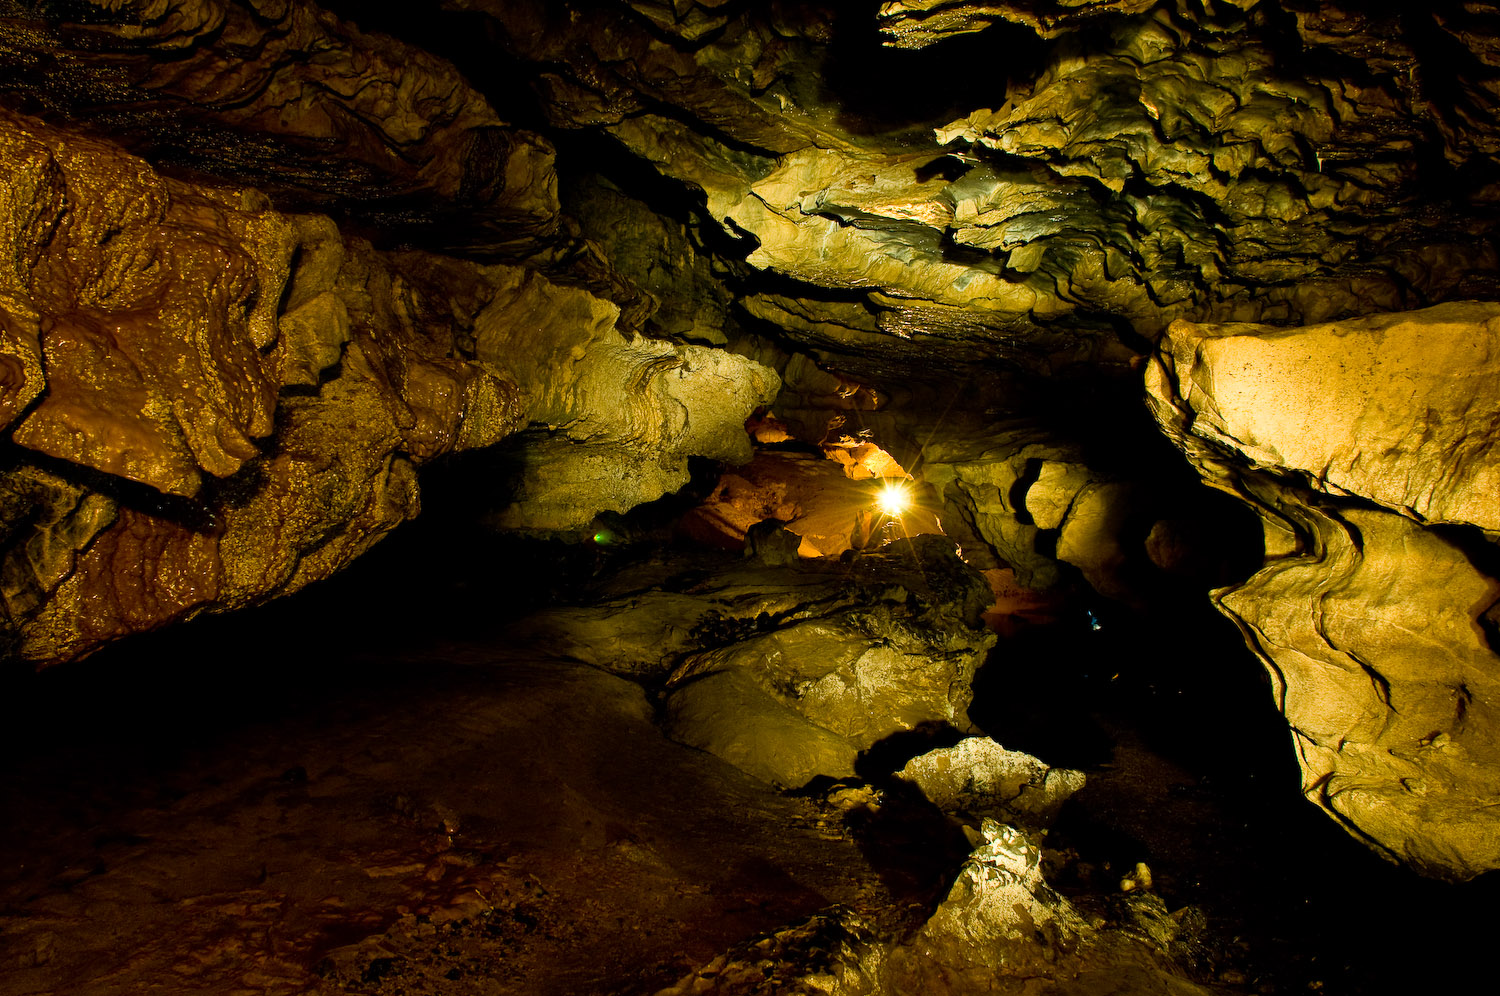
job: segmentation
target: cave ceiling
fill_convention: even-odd
[[[845,455],[873,439],[920,476],[968,560],[1041,589],[1072,581],[1129,606],[1183,590],[1176,570],[1239,622],[1294,730],[1307,795],[1377,851],[1444,878],[1500,867],[1493,813],[1495,654],[1492,377],[1499,300],[1500,6],[1258,0],[896,0],[892,2],[431,0],[394,6],[327,0],[0,0],[0,408],[8,435],[0,484],[0,586],[7,653],[36,666],[77,659],[122,636],[284,595],[337,572],[422,508],[422,470],[498,449],[510,478],[482,512],[489,528],[563,534],[682,490],[701,461],[740,466],[753,457],[745,420],[771,410],[785,439]],[[1403,550],[1452,591],[1409,591],[1394,610]],[[1424,636],[1442,667],[1408,653],[1413,613],[1446,620]],[[1248,557],[1261,570],[1248,585],[1222,563]]]
[[[732,331],[761,328],[885,378],[943,363],[1050,374],[1075,365],[1125,364],[1175,318],[1296,324],[1494,294],[1494,11],[1471,3],[1414,14],[1374,5],[1234,3],[946,4],[568,4],[447,0],[418,17],[378,5],[277,3],[10,4],[6,85],[12,104],[106,134],[160,169],[230,180],[268,192],[281,209],[327,211],[378,241],[570,266],[578,279],[613,282],[573,256],[580,234],[611,251],[639,229],[602,223],[605,213],[558,206],[553,176],[657,174],[646,200],[685,227],[697,296],[725,297]],[[624,283],[612,296],[668,291],[635,247],[620,246]]]

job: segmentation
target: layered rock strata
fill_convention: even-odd
[[[1035,58],[987,106],[956,117],[936,94],[854,112],[840,102],[862,87],[886,90],[862,71],[902,74],[898,59],[843,64],[831,39],[841,20],[829,10],[774,8],[714,9],[714,29],[662,31],[653,5],[544,10],[540,4],[450,0],[447,7],[487,13],[511,52],[538,67],[543,108],[558,126],[605,130],[638,157],[700,196],[706,217],[743,242],[750,267],[789,281],[748,288],[740,307],[815,350],[885,355],[893,364],[936,355],[973,362],[996,358],[1041,373],[1084,362],[1124,364],[1139,335],[1154,336],[1173,319],[1307,321],[1404,307],[1493,287],[1498,260],[1483,234],[1492,223],[1493,156],[1469,124],[1493,125],[1496,102],[1483,61],[1494,26],[1482,13],[1436,17],[1421,31],[1392,16],[1295,4],[886,4],[880,25],[906,48],[962,44],[954,59],[981,59],[1017,36],[974,31],[1003,23],[1032,35]],[[1461,92],[1464,120],[1426,97],[1434,90]],[[1439,175],[1450,177],[1439,194],[1425,192]]]
[[[1147,389],[1160,424],[1210,483],[1251,503],[1265,522],[1266,564],[1247,582],[1215,591],[1215,601],[1241,628],[1270,673],[1302,766],[1304,794],[1377,851],[1437,877],[1463,879],[1500,866],[1500,822],[1493,803],[1500,790],[1500,750],[1494,704],[1500,700],[1500,658],[1494,649],[1497,582],[1490,550],[1500,527],[1496,494],[1500,304],[1450,304],[1413,312],[1294,329],[1177,323],[1168,332],[1147,374]]]
[[[967,730],[972,678],[995,639],[978,621],[993,599],[984,578],[953,555],[951,540],[924,535],[845,562],[823,559],[778,566],[713,556],[695,565],[683,555],[623,572],[594,593],[594,604],[542,611],[519,626],[512,638],[552,646],[556,654],[664,684],[664,725],[674,739],[717,755],[766,782],[798,789],[815,777],[853,776],[858,755],[888,736],[930,724]]]
[[[420,509],[415,467],[456,450],[490,446],[533,421],[606,454],[593,489],[569,498],[576,517],[649,500],[683,483],[690,453],[731,460],[749,456],[743,418],[774,394],[776,376],[742,357],[626,337],[614,328],[616,305],[516,266],[475,264],[420,252],[382,253],[341,233],[326,217],[278,213],[254,190],[201,186],[167,178],[113,145],[0,111],[0,157],[9,176],[0,228],[6,265],[0,280],[5,400],[11,440],[4,483],[4,591],[9,645],[20,656],[43,662],[80,656],[110,639],[213,609],[241,607],[327,577]],[[649,471],[631,476],[618,468],[645,464]]]
[[[513,253],[536,251],[559,224],[553,147],[542,135],[510,126],[452,64],[416,46],[387,35],[364,32],[311,0],[87,0],[74,5],[41,4],[24,13],[0,8],[0,64],[6,71],[0,92],[10,91],[32,107],[106,132],[148,160],[257,187],[296,207],[346,211],[387,228],[440,220],[469,230],[461,239],[469,247]],[[428,232],[428,245],[444,236]]]

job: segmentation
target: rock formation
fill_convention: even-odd
[[[760,779],[787,788],[799,789],[815,778],[853,777],[858,756],[887,737],[931,725],[966,730],[973,675],[996,639],[980,625],[980,614],[992,599],[980,574],[954,556],[951,540],[923,536],[847,562],[812,558],[805,567],[709,557],[693,565],[681,557],[646,564],[613,579],[584,605],[541,611],[511,631],[515,640],[549,645],[562,658],[583,660],[614,672],[664,681],[664,729],[673,739],[716,755]]]
[[[671,493],[753,455],[746,418],[778,425],[787,467],[832,455],[851,479],[883,453],[886,472],[933,496],[924,512],[974,567],[1136,608],[1213,595],[1269,667],[1314,801],[1383,854],[1455,880],[1496,867],[1495,641],[1493,335],[1500,266],[1494,238],[1500,178],[1500,7],[1443,0],[1420,8],[1297,0],[910,0],[873,4],[627,0],[432,0],[400,14],[342,0],[51,0],[0,7],[0,422],[0,601],[6,654],[39,666],[77,658],[131,633],[288,594],[339,570],[420,509],[420,472],[474,453],[474,528],[586,536],[601,513],[623,513]],[[644,622],[630,592],[600,593],[604,615],[570,619],[560,648],[670,687],[669,712],[702,744],[740,742],[714,717],[725,703],[823,742],[828,763],[759,772],[785,783],[838,768],[889,731],[933,718],[960,725],[978,644],[950,647],[921,633],[878,646],[856,611],[902,613],[909,595],[838,596],[826,613],[791,608],[795,583],[756,578],[759,593],[718,620],[774,622],[719,642],[696,639],[714,597],[661,587]],[[820,524],[805,502],[801,552],[829,554],[874,544],[841,510]],[[1259,511],[1264,535],[1244,537],[1234,508],[1203,490],[1140,415],[1146,386],[1157,421],[1204,481]],[[917,689],[867,725],[866,671]],[[720,540],[798,505],[784,494],[760,514],[723,517]],[[806,642],[828,659],[773,674],[762,662]],[[757,467],[716,492],[761,488]]]
[[[16,180],[7,188],[4,298],[6,401],[15,451],[6,484],[5,604],[12,652],[41,662],[77,657],[111,639],[214,609],[239,608],[332,574],[420,508],[415,466],[456,450],[490,446],[533,421],[579,442],[549,473],[566,474],[564,512],[545,511],[546,492],[532,482],[509,514],[541,527],[585,522],[604,509],[622,510],[682,486],[688,455],[747,460],[744,417],[774,396],[775,376],[748,360],[695,347],[626,340],[615,327],[619,308],[585,290],[560,286],[533,270],[502,264],[485,265],[418,252],[384,253],[342,235],[327,217],[278,213],[254,190],[202,186],[165,178],[117,147],[2,111],[4,166]]]
[[[988,737],[970,737],[949,748],[940,748],[913,758],[895,776],[916,785],[927,799],[946,813],[958,814],[976,821],[988,817],[1013,826],[1046,828],[1068,797],[1084,786],[1085,776],[1081,771],[1050,767],[1031,755],[1006,749]]]
[[[1287,330],[1262,326],[1173,324],[1147,377],[1156,416],[1209,482],[1253,504],[1265,522],[1267,565],[1246,582],[1215,591],[1215,602],[1238,623],[1274,678],[1277,701],[1291,728],[1303,771],[1303,791],[1361,839],[1431,874],[1462,879],[1500,865],[1500,832],[1492,802],[1500,788],[1500,758],[1492,710],[1500,661],[1492,644],[1497,588],[1488,551],[1500,522],[1496,515],[1495,382],[1500,306],[1454,303],[1424,310]]]
[[[1042,992],[1063,991],[1072,993],[1159,992],[1196,996],[1228,991],[1195,983],[1173,962],[1172,949],[1191,937],[1189,909],[1168,916],[1159,900],[1142,894],[1111,922],[1089,918],[1047,884],[1040,871],[1041,849],[1023,831],[986,819],[978,845],[961,870],[953,888],[928,921],[908,941],[886,942],[852,910],[837,907],[731,950],[656,996],[696,994],[740,996],[763,991],[769,980],[779,992],[827,993],[836,996],[883,996],[917,992],[936,994],[1003,993],[1020,986]]]

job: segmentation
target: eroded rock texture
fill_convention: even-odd
[[[682,484],[688,454],[748,458],[742,419],[774,393],[775,376],[743,358],[621,337],[614,304],[517,266],[471,263],[419,252],[381,253],[362,240],[344,237],[326,217],[277,213],[257,192],[172,181],[117,147],[0,111],[0,149],[14,181],[6,190],[4,298],[6,401],[14,447],[7,487],[5,593],[10,645],[22,656],[41,662],[76,657],[111,639],[213,609],[235,608],[290,591],[336,571],[420,508],[415,466],[451,452],[494,444],[530,421],[543,422],[598,447],[612,442],[592,490],[570,494],[575,517],[650,500]],[[623,483],[620,465],[651,467]]]
[[[1147,376],[1157,417],[1209,482],[1250,502],[1265,520],[1267,565],[1246,583],[1217,590],[1215,600],[1241,627],[1273,676],[1279,706],[1290,724],[1303,770],[1305,793],[1371,846],[1432,874],[1463,879],[1500,865],[1500,828],[1493,803],[1500,786],[1500,751],[1494,707],[1500,663],[1492,643],[1497,583],[1490,549],[1497,531],[1495,435],[1500,305],[1454,303],[1420,311],[1286,330],[1258,326],[1174,324]]]
[[[346,243],[326,218],[280,215],[253,191],[199,187],[162,178],[141,161],[112,147],[6,113],[1,122],[6,169],[23,180],[10,188],[5,318],[12,345],[13,479],[12,493],[40,496],[41,517],[19,500],[8,504],[6,594],[11,637],[21,655],[41,660],[74,657],[111,638],[215,607],[237,607],[331,573],[419,508],[413,464],[457,447],[490,443],[510,433],[522,419],[521,391],[505,371],[452,358],[452,331],[414,327],[414,308],[396,298],[399,268],[358,242]],[[38,352],[46,377],[23,373]]]
[[[934,45],[954,34],[970,35],[949,59],[995,59],[1024,47],[1039,67],[1034,76],[989,85],[991,104],[920,127],[909,106],[940,117],[961,93],[897,95],[874,74],[929,68],[893,57],[850,68],[831,42],[849,18],[815,7],[718,10],[715,30],[652,34],[622,7],[600,6],[553,14],[542,5],[453,0],[448,7],[487,12],[512,52],[546,67],[540,85],[546,113],[566,127],[603,129],[661,172],[701,192],[707,216],[748,243],[748,265],[792,282],[748,294],[740,306],[815,348],[913,358],[915,346],[960,360],[1001,357],[1031,369],[1053,370],[1086,360],[1123,361],[1119,325],[1152,336],[1174,318],[1302,321],[1402,307],[1491,288],[1497,260],[1488,244],[1490,153],[1471,124],[1494,119],[1483,47],[1470,38],[1490,26],[1483,11],[1408,20],[1324,5],[1178,4],[887,4],[880,25],[903,47]],[[860,105],[839,85],[869,69],[859,84],[877,89]],[[1435,197],[1419,180],[1449,171],[1454,185]],[[1464,95],[1451,110],[1429,96],[1437,89]],[[970,34],[995,23],[1013,33]]]
[[[488,528],[574,531],[684,486],[692,456],[730,464],[750,457],[745,417],[771,405],[793,439],[830,455],[875,446],[941,500],[931,513],[976,566],[1137,606],[1232,580],[1243,556],[1269,557],[1257,579],[1219,594],[1279,675],[1313,793],[1354,830],[1423,869],[1458,878],[1494,864],[1481,802],[1494,793],[1487,735],[1493,474],[1483,378],[1424,374],[1488,368],[1488,337],[1486,316],[1456,310],[1338,335],[1322,324],[1500,296],[1496,224],[1500,14],[1493,5],[1144,0],[841,3],[435,0],[399,14],[343,0],[43,0],[0,7],[0,417],[8,431],[0,489],[0,576],[10,650],[35,662],[76,657],[114,637],[293,590],[338,569],[419,508],[418,466],[501,443],[509,477],[483,505]],[[1154,378],[1165,425],[1211,482],[1264,510],[1264,550],[1220,542],[1222,516],[1123,426],[1140,407],[1139,365],[1165,334]],[[615,619],[618,657],[645,648],[665,678],[691,642]],[[714,666],[710,680],[745,701],[768,690],[753,666]],[[1230,321],[1316,331],[1206,337],[1203,355],[1181,353],[1194,332]],[[1396,376],[1382,351],[1410,321],[1419,329]],[[843,512],[833,528],[807,526],[815,553],[843,543]]]
[[[675,740],[715,754],[763,781],[798,789],[816,777],[852,777],[857,757],[883,739],[924,726],[971,728],[967,712],[973,675],[996,639],[980,625],[980,614],[992,601],[984,578],[953,555],[951,540],[923,536],[850,561],[819,559],[800,565],[708,557],[694,563],[681,555],[624,572],[593,592],[593,603],[540,612],[512,631],[515,639],[543,643],[565,658],[582,660],[619,673],[664,681],[664,727]]]
[[[153,161],[254,185],[300,206],[347,211],[382,225],[410,224],[414,206],[470,224],[469,245],[512,252],[534,249],[559,223],[551,143],[533,132],[511,128],[449,62],[392,36],[363,32],[311,0],[87,0],[81,3],[12,4],[0,11],[9,27],[0,48],[7,79],[0,87],[22,94],[29,106],[87,122]]]

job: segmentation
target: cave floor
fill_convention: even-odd
[[[0,850],[0,991],[8,994],[397,992],[577,994],[654,991],[746,937],[842,902],[897,929],[907,903],[917,918],[931,897],[893,892],[838,823],[808,800],[781,795],[709,755],[675,745],[660,735],[641,687],[592,668],[471,645],[318,660],[267,639],[264,651],[284,655],[258,675],[212,658],[158,663],[155,700],[60,700],[32,703],[64,724],[7,767],[0,794],[8,825]],[[225,663],[245,688],[204,676]]]
[[[399,587],[374,572],[244,616],[200,620],[43,674],[6,677],[0,798],[0,994],[113,993],[652,994],[739,942],[843,902],[892,937],[919,925],[945,890],[957,865],[953,827],[901,817],[850,822],[816,794],[785,795],[658,732],[650,692],[623,678],[507,643],[494,619],[525,609],[515,592],[546,600],[550,582],[536,567],[510,575],[510,589],[409,577]],[[1377,994],[1460,976],[1484,949],[1464,947],[1491,919],[1497,883],[1434,884],[1376,860],[1295,795],[1296,767],[1275,749],[1286,736],[1259,698],[1257,674],[1178,653],[1173,667],[1140,654],[1161,642],[1150,622],[1091,631],[1061,623],[1025,628],[1002,641],[976,683],[975,721],[1007,746],[1088,771],[1088,786],[1066,805],[1048,840],[1049,879],[1083,907],[1109,903],[1125,870],[1146,861],[1169,908],[1198,907],[1205,927],[1186,959],[1191,973],[1230,992]],[[1213,646],[1213,636],[1177,631],[1174,646]],[[1223,709],[1226,694],[1261,706]]]

